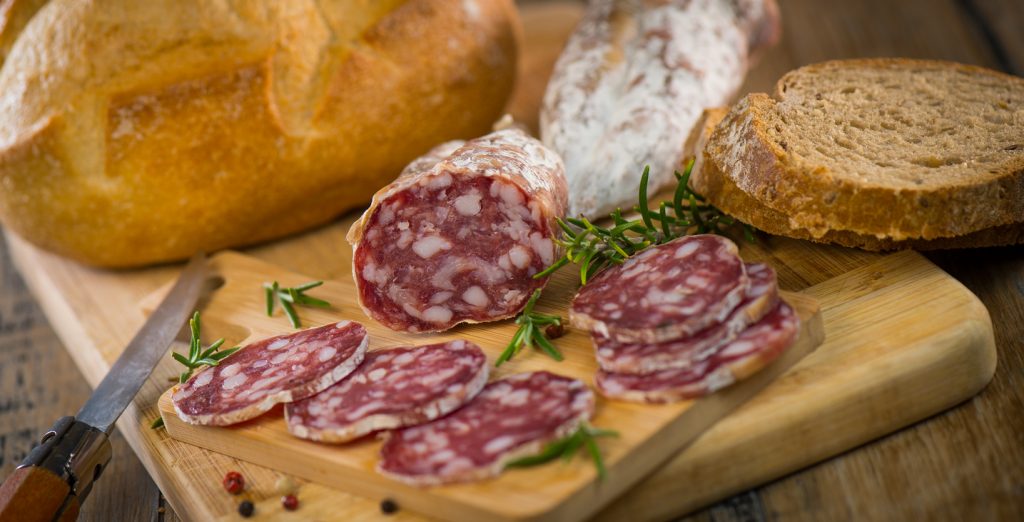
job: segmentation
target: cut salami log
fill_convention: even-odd
[[[702,397],[751,376],[774,360],[793,344],[799,332],[799,319],[793,309],[781,300],[772,311],[758,322],[743,332],[734,340],[720,348],[713,356],[703,362],[688,368],[666,370],[642,375],[613,373],[598,371],[595,382],[600,393],[612,399],[635,402],[664,403]]]
[[[509,128],[470,141],[444,143],[408,166],[397,180],[377,193],[365,214],[352,227],[347,238],[354,248],[353,269],[361,306],[368,315],[393,330],[414,332],[442,331],[462,322],[493,321],[513,316],[522,309],[532,292],[547,282],[531,277],[555,261],[557,254],[553,240],[558,229],[555,220],[566,212],[567,188],[560,157],[518,129]]]
[[[564,158],[570,190],[570,215],[603,216],[617,207],[630,208],[643,166],[650,165],[649,194],[676,182],[672,174],[683,158],[683,141],[705,108],[726,105],[743,82],[751,54],[775,42],[778,36],[779,15],[775,0],[664,0],[660,1],[592,0],[556,65],[545,93],[540,118],[542,140]]]
[[[349,321],[337,323],[265,339],[249,345],[227,357],[214,367],[209,367],[197,373],[176,389],[172,396],[174,407],[179,417],[187,423],[220,426],[238,423],[257,417],[279,403],[290,402],[314,395],[346,377],[362,363],[368,343],[367,332],[361,324]]]
[[[714,235],[695,235],[680,238],[661,245],[648,248],[620,265],[606,270],[582,287],[573,300],[569,312],[570,324],[621,343],[659,343],[693,335],[706,328],[724,321],[744,297],[749,285],[749,280],[735,244],[727,238]]]
[[[746,271],[751,282],[744,299],[722,323],[708,327],[692,336],[661,343],[618,343],[608,338],[593,335],[597,360],[602,370],[607,372],[641,374],[670,369],[683,369],[693,367],[706,360],[722,346],[733,339],[748,327],[758,321],[774,308],[778,299],[776,272],[766,263],[746,264]]]
[[[445,417],[429,423],[393,432],[384,445],[378,470],[384,474],[413,485],[425,486],[482,479],[498,475],[507,463],[518,458],[538,453],[547,443],[570,434],[593,415],[594,395],[582,381],[542,371],[517,374],[489,383],[481,393],[464,407]]]
[[[416,425],[441,417],[455,410],[477,395],[486,383],[489,374],[485,354],[476,344],[462,340],[416,347],[405,347],[369,352],[360,367],[343,381],[314,396],[285,405],[285,415],[289,432],[298,437],[312,440],[337,443],[346,442],[376,431]]]

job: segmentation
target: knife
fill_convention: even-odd
[[[132,339],[77,415],[60,418],[0,487],[0,522],[26,521],[76,520],[80,506],[112,457],[108,438],[115,422],[127,407],[175,338],[187,318],[195,308],[206,279],[205,254],[199,253],[193,256],[168,294]]]

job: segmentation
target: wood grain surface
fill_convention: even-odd
[[[1000,360],[993,382],[975,399],[908,429],[756,489],[738,495],[689,517],[693,520],[844,519],[1017,520],[1024,518],[1024,313],[1024,247],[930,254],[931,259],[954,275],[979,296],[992,314]],[[910,56],[959,60],[1022,74],[1024,9],[1020,0],[926,0],[829,2],[827,9],[814,0],[780,0],[785,23],[783,41],[751,72],[747,88],[765,90],[786,70],[809,61],[844,56]],[[59,416],[77,407],[89,389],[3,254],[0,264],[4,291],[0,298],[0,478],[9,474],[30,443]],[[163,509],[159,494],[140,463],[120,437],[114,436],[114,466],[97,486],[83,510],[82,520],[174,520],[174,514]],[[291,256],[286,243],[253,249],[266,257],[288,263],[294,270],[308,271],[309,261]],[[356,511],[337,510],[338,517],[365,521]],[[226,458],[218,462],[227,470],[234,464]],[[274,499],[257,509],[274,510]],[[77,366],[87,368],[91,361],[81,360]]]
[[[618,437],[601,441],[608,477],[598,482],[594,467],[584,459],[574,459],[566,464],[507,471],[497,479],[425,489],[406,485],[375,472],[381,441],[370,438],[343,445],[328,445],[299,440],[288,433],[282,414],[277,411],[232,428],[187,425],[176,416],[168,390],[158,404],[170,437],[371,499],[387,497],[420,513],[451,520],[532,520],[537,521],[584,520],[696,439],[711,426],[770,385],[823,342],[825,334],[818,300],[805,294],[784,292],[781,297],[795,309],[801,321],[800,336],[784,354],[754,376],[704,399],[654,405],[609,401],[598,395],[592,425],[618,432]],[[229,345],[244,344],[294,331],[278,313],[276,317],[266,317],[262,292],[258,291],[263,281],[279,281],[286,287],[314,279],[236,252],[223,252],[210,259],[210,270],[225,282],[203,303],[203,329],[212,337],[228,336]],[[330,309],[300,309],[306,325],[328,324],[344,319],[362,322],[369,333],[371,350],[465,339],[479,345],[491,361],[496,361],[517,327],[508,321],[468,326],[437,334],[411,334],[393,331],[365,318],[357,304],[355,282],[347,277],[317,287],[316,296],[333,304]],[[589,383],[598,369],[587,333],[572,329],[556,343],[566,360],[559,362],[528,350],[500,367],[490,369],[491,381],[522,372],[546,370]],[[552,277],[536,310],[563,316],[579,281],[571,271],[561,271]],[[971,338],[957,336],[957,348],[976,345]],[[956,297],[972,302],[974,298],[958,291]],[[246,331],[246,339],[232,338],[232,333]],[[945,278],[949,277],[930,266],[924,269]],[[761,423],[764,431],[778,431],[769,423]],[[849,300],[855,291],[846,287],[842,293]],[[169,288],[165,286],[154,295],[163,296]],[[338,256],[342,264],[348,264],[347,256]],[[991,372],[982,371],[982,383]],[[155,309],[156,299],[146,301]],[[950,389],[964,389],[950,383]],[[967,311],[957,306],[956,313]]]

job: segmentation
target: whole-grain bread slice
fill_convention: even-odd
[[[742,220],[758,220],[767,231],[870,248],[891,248],[939,238],[955,238],[956,244],[1001,240],[1005,230],[1019,231],[1024,220],[1024,79],[973,66],[945,62],[898,59],[862,59],[825,62],[791,71],[777,83],[774,95],[750,94],[733,107],[711,134],[705,147],[706,171],[719,171],[719,176],[707,176],[733,195],[713,202]],[[738,203],[744,194],[752,201]]]
[[[695,159],[690,179],[691,188],[705,197],[718,208],[741,221],[770,234],[875,251],[903,249],[932,250],[1002,246],[1024,243],[1024,223],[1016,223],[988,228],[960,236],[950,238],[894,240],[840,230],[828,230],[824,235],[815,236],[805,229],[791,227],[785,215],[764,205],[741,190],[711,162],[705,162],[703,150],[710,135],[728,112],[729,108],[712,108],[705,111],[698,125],[693,130],[686,144],[686,153]]]

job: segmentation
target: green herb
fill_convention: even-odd
[[[275,302],[279,302],[281,307],[293,328],[299,328],[301,324],[294,307],[297,305],[327,308],[331,306],[329,302],[306,295],[305,292],[322,285],[324,281],[313,281],[289,288],[280,287],[277,281],[263,284],[266,301],[266,312],[268,316],[272,316],[275,306]]]
[[[579,265],[581,284],[585,283],[600,271],[612,265],[620,264],[626,259],[650,246],[664,243],[685,235],[710,233],[726,235],[738,222],[705,201],[704,197],[690,189],[688,184],[693,164],[692,159],[682,173],[675,172],[677,183],[671,202],[665,201],[655,208],[651,209],[647,195],[649,176],[649,167],[645,168],[641,178],[638,197],[638,204],[631,209],[639,215],[635,219],[625,219],[620,208],[609,214],[611,225],[607,227],[597,226],[584,217],[558,220],[563,235],[556,241],[565,251],[565,255],[553,264],[533,277],[540,278],[548,276],[563,266],[571,263]],[[743,233],[748,241],[753,241],[752,229],[748,225],[742,224]]]
[[[510,343],[496,361],[495,366],[499,366],[512,358],[520,352],[524,346],[528,346],[539,349],[557,361],[562,361],[564,357],[545,335],[545,328],[552,326],[560,329],[562,325],[560,316],[539,313],[533,311],[536,302],[542,293],[539,288],[533,293],[523,310],[515,320],[519,326]]]
[[[188,370],[181,373],[178,380],[182,383],[186,382],[197,368],[204,366],[217,366],[220,361],[237,351],[241,347],[236,347],[219,351],[224,342],[223,338],[217,340],[206,349],[202,349],[200,341],[201,326],[200,321],[200,315],[197,310],[189,321],[191,336],[188,357],[172,351],[173,358],[185,366]]]
[[[150,425],[150,428],[155,430],[156,429],[163,428],[165,425],[162,416],[158,416]]]
[[[596,439],[600,437],[618,437],[618,432],[596,428],[584,422],[573,434],[548,444],[540,453],[509,462],[506,467],[530,467],[546,463],[560,457],[567,462],[575,455],[580,448],[585,447],[597,470],[599,480],[603,480],[606,475],[606,469]]]

